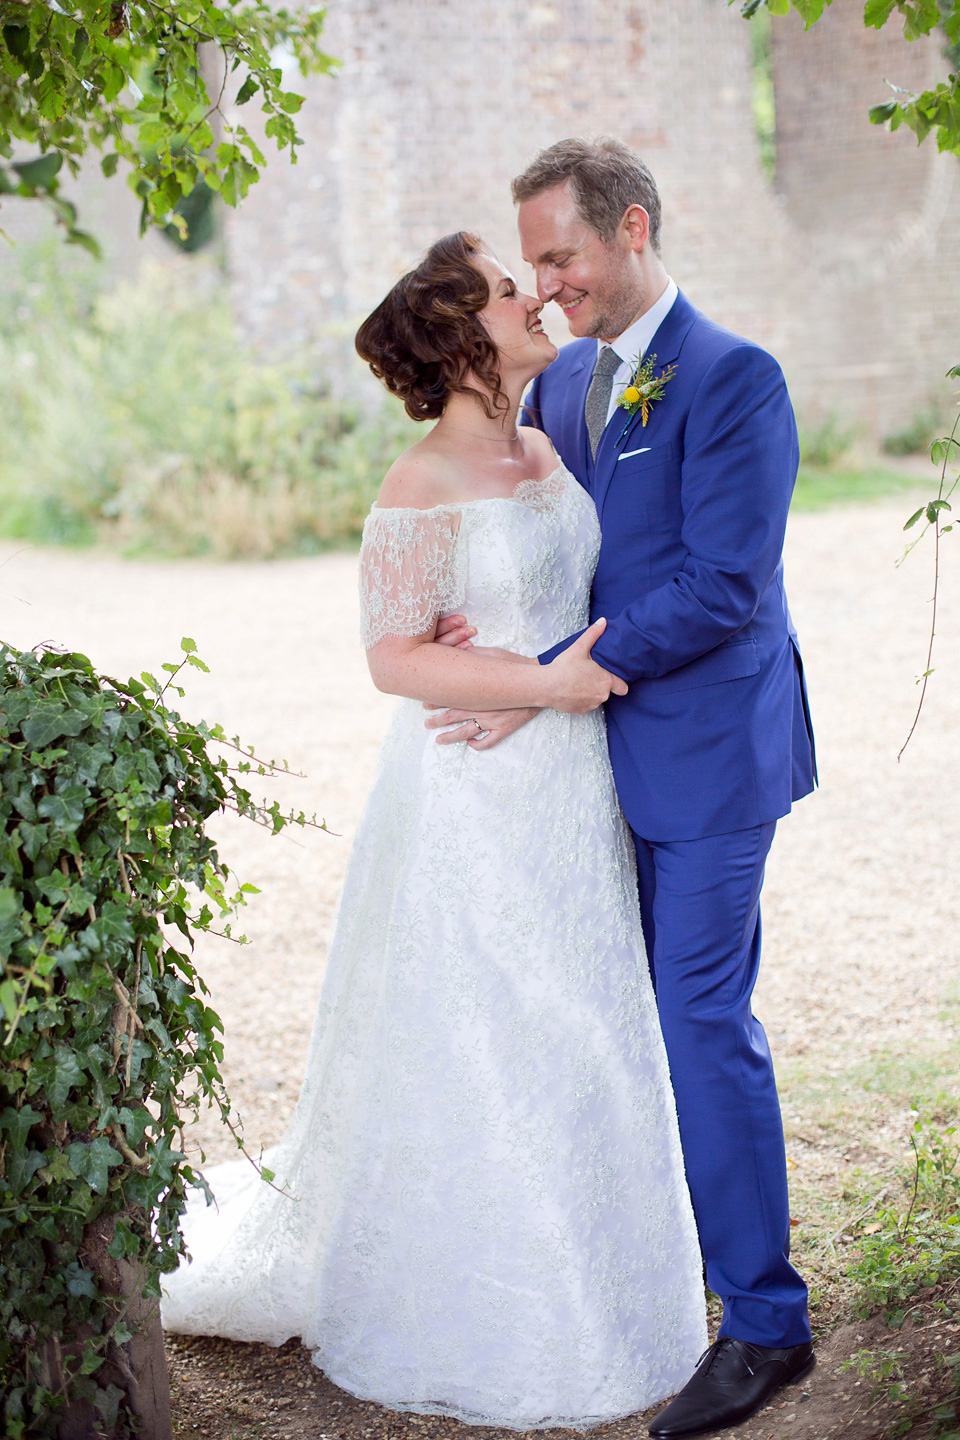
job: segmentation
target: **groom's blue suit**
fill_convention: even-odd
[[[782,1130],[769,1049],[749,1006],[760,949],[759,892],[775,822],[816,783],[813,743],[799,654],[784,592],[781,551],[798,458],[795,420],[781,371],[767,353],[707,320],[679,293],[646,353],[656,355],[658,371],[677,366],[644,427],[640,416],[616,409],[592,459],[583,409],[597,354],[596,340],[572,342],[534,383],[527,409],[595,502],[603,533],[590,617],[606,616],[607,628],[591,652],[598,663],[630,683],[627,697],[611,697],[606,709],[610,751],[621,803],[636,840],[643,925],[678,1105],[686,1166],[711,1288],[725,1300],[721,1334],[780,1348],[809,1340],[805,1286],[788,1261],[789,1223]],[[539,658],[546,664],[573,637]]]

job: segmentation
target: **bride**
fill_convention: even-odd
[[[593,505],[538,431],[516,426],[523,389],[557,354],[538,322],[540,309],[475,237],[461,232],[440,240],[359,329],[356,348],[414,417],[437,424],[392,466],[365,525],[360,564],[363,641],[377,688],[402,695],[350,857],[299,1100],[287,1133],[265,1160],[291,1193],[278,1194],[241,1159],[208,1172],[219,1209],[192,1203],[184,1222],[191,1260],[164,1281],[163,1318],[167,1330],[279,1343],[297,1335],[336,1385],[393,1408],[518,1429],[596,1424],[651,1406],[682,1386],[706,1341],[700,1258],[682,1167],[674,1105],[642,943],[631,845],[613,787],[600,704],[624,684],[589,659],[603,620],[548,666],[529,659],[585,624],[600,535]],[[539,706],[537,718],[498,746],[438,745],[424,726],[421,701],[476,709]],[[463,608],[476,623],[478,647],[435,642],[437,617]]]

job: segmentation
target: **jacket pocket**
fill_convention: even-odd
[[[756,641],[753,637],[725,642],[697,659],[660,677],[652,678],[647,682],[655,693],[665,694],[752,676],[760,672],[760,664]]]
[[[673,441],[650,447],[642,447],[642,431],[640,436],[631,435],[627,443],[627,448],[617,458],[616,477],[621,478],[627,477],[642,480],[646,473],[667,463],[674,462],[680,457],[677,444]]]

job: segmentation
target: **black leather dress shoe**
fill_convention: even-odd
[[[657,1440],[677,1440],[738,1424],[759,1410],[780,1386],[799,1380],[813,1368],[816,1359],[809,1343],[781,1349],[765,1347],[726,1336],[716,1341],[703,1355],[692,1378],[683,1389],[649,1425],[649,1434]]]

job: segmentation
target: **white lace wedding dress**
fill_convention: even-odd
[[[354,1394],[393,1407],[519,1429],[599,1423],[644,1408],[679,1389],[706,1343],[700,1259],[683,1173],[673,1101],[641,942],[631,844],[614,795],[601,713],[576,718],[548,710],[489,753],[435,745],[418,702],[402,701],[395,716],[351,855],[299,1101],[288,1131],[266,1160],[296,1198],[278,1195],[242,1159],[208,1173],[220,1210],[192,1204],[185,1227],[193,1262],[164,1280],[163,1320],[169,1330],[279,1343],[298,1335],[330,1379]],[[374,508],[365,526],[361,562],[364,642],[423,631],[440,610],[466,612],[485,643],[534,654],[585,623],[599,536],[594,506],[562,467],[546,482],[525,482],[514,496],[425,511]]]

